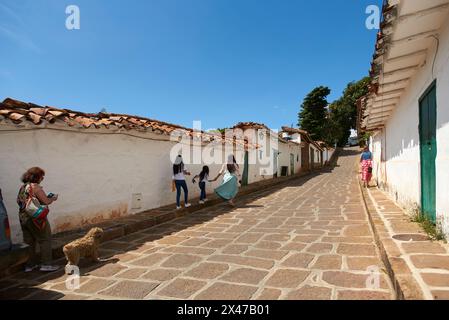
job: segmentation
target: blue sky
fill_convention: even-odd
[[[0,0],[0,99],[11,97],[25,101],[88,112],[97,112],[104,107],[110,112],[139,115],[192,127],[193,120],[202,120],[203,129],[231,126],[240,121],[262,122],[273,128],[297,123],[297,114],[303,98],[314,86],[327,85],[333,90],[329,100],[337,99],[347,83],[367,75],[374,48],[376,30],[368,30],[365,26],[367,5],[381,4],[381,0],[157,0]],[[66,7],[71,4],[78,5],[81,15],[81,29],[68,31],[65,26]]]

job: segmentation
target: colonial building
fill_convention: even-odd
[[[374,154],[374,178],[380,186],[387,190],[397,202],[410,209],[418,208],[431,219],[438,222],[447,234],[449,234],[449,111],[448,105],[449,98],[449,0],[406,1],[390,0],[385,2],[383,9],[383,20],[377,40],[371,71],[372,81],[369,94],[359,102],[359,130],[371,132],[370,147]]]
[[[321,154],[321,161],[322,165],[326,165],[330,162],[335,149],[331,147],[326,143],[322,141],[317,141],[318,144],[321,148],[322,149]]]
[[[265,162],[269,161],[273,164],[271,172],[266,168],[262,168],[259,173],[259,175],[265,178],[267,175],[271,178],[294,175],[301,171],[301,149],[299,143],[285,139],[276,132],[268,128],[266,125],[253,122],[240,122],[233,127],[233,129],[242,129],[246,139],[251,143],[259,145],[264,141],[266,144],[265,148],[260,148],[258,156],[261,161]],[[263,137],[259,136],[261,134],[265,135]]]
[[[20,241],[21,235],[17,212],[16,198],[22,174],[31,167],[40,166],[47,172],[43,184],[45,191],[59,194],[59,200],[51,205],[50,221],[54,232],[68,231],[79,227],[141,212],[175,203],[175,194],[171,191],[172,161],[177,154],[182,154],[187,168],[194,175],[198,174],[205,164],[209,165],[211,178],[216,175],[229,154],[234,154],[240,167],[242,186],[263,180],[297,174],[303,171],[301,140],[296,141],[280,137],[278,133],[261,124],[242,122],[233,127],[230,136],[202,132],[160,121],[136,116],[109,113],[89,114],[71,110],[26,103],[8,98],[0,104],[0,144],[2,148],[0,155],[0,183],[11,226],[13,241]],[[190,198],[199,196],[199,187],[187,178]],[[313,162],[320,162],[320,158],[311,158],[305,162],[309,168]],[[220,184],[220,180],[208,186],[208,194]],[[312,150],[319,150],[319,145],[309,138]],[[307,145],[307,156],[311,153]]]
[[[326,162],[330,160],[335,150],[324,143],[315,141],[311,138],[307,131],[301,129],[286,127],[284,126],[281,133],[283,138],[298,143],[301,147],[301,172],[308,172],[314,169],[322,167]],[[323,157],[326,156],[326,159]]]
[[[46,191],[59,194],[59,200],[51,205],[51,213],[49,217],[54,232],[59,232],[102,221],[132,214],[175,203],[175,196],[171,189],[173,153],[182,154],[188,170],[195,175],[199,173],[205,163],[203,157],[196,162],[193,148],[198,144],[203,147],[202,155],[211,155],[219,160],[209,164],[211,177],[217,174],[229,153],[242,154],[246,152],[257,152],[257,146],[237,140],[228,141],[226,138],[209,135],[176,125],[160,121],[135,116],[103,113],[91,114],[22,102],[7,98],[0,106],[0,144],[2,148],[0,155],[0,185],[11,225],[13,241],[20,240],[21,232],[18,219],[16,197],[21,184],[20,179],[23,173],[31,167],[38,166],[45,170],[46,174],[43,186]],[[248,164],[249,173],[254,173],[247,183],[261,180],[257,164]],[[199,193],[198,185],[187,179],[190,198],[197,197]],[[208,186],[208,193],[213,193],[213,189],[219,185],[220,180]],[[239,164],[243,164],[243,157],[236,160]],[[206,137],[209,142],[201,141]]]

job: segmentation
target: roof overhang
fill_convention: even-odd
[[[441,28],[449,13],[449,0],[409,0],[405,1],[395,0],[387,0],[383,8],[383,20],[380,31],[377,37],[376,49],[373,58],[370,74],[372,81],[369,94],[361,100],[359,106],[361,114],[359,118],[359,125],[363,130],[372,131],[383,127],[399,103],[401,98],[415,75],[426,62],[430,50],[435,44]]]

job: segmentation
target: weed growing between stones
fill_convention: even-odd
[[[412,222],[415,222],[420,224],[420,225],[432,240],[438,241],[442,240],[446,242],[446,238],[444,233],[442,230],[441,224],[437,222],[436,224],[426,215],[424,214],[418,206],[416,206],[411,209],[412,214],[411,217]]]

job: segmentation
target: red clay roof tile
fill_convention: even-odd
[[[120,128],[142,130],[151,129],[163,133],[168,134],[176,129],[191,131],[191,129],[176,125],[142,117],[133,116],[127,115],[103,113],[95,114],[79,112],[66,109],[60,109],[47,106],[45,107],[8,98],[0,104],[0,115],[3,115],[5,119],[9,119],[16,123],[20,123],[28,120],[30,122],[37,125],[45,121],[52,123],[59,120],[65,123],[69,126],[80,126],[85,128],[89,128],[93,127],[97,128],[104,127],[108,128],[109,126],[114,125]]]
[[[155,132],[163,134],[169,134],[176,130],[181,130],[183,135],[193,136],[193,130],[181,126],[142,117],[128,115],[103,113],[94,114],[75,111],[67,109],[63,109],[47,106],[45,107],[30,103],[27,103],[9,98],[7,98],[0,105],[0,121],[8,119],[17,124],[27,122],[38,125],[46,121],[50,123],[54,123],[58,120],[71,127],[96,128],[115,126],[119,128],[124,128],[131,130],[145,131],[149,129]],[[257,145],[241,142],[232,141],[223,137],[222,141],[230,143],[233,142],[241,146],[248,146],[257,148]],[[203,133],[207,141],[214,141],[216,138],[211,134]],[[254,124],[252,123],[245,123],[248,125]],[[265,127],[264,125],[257,124],[257,125]]]

